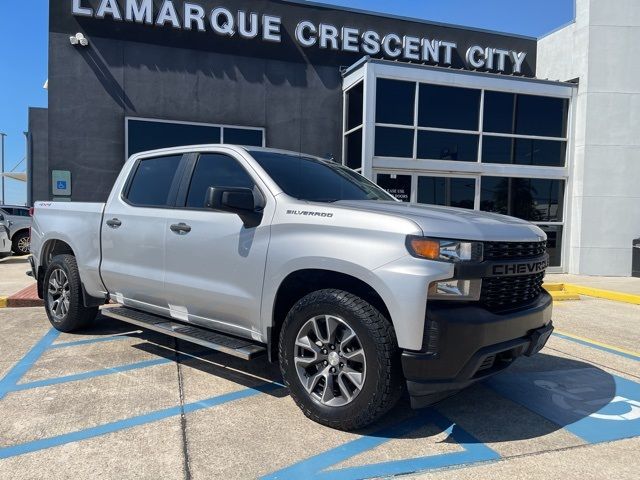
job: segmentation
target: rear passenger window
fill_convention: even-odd
[[[194,171],[187,199],[186,207],[191,208],[204,208],[207,188],[214,187],[254,188],[255,184],[251,177],[241,165],[234,159],[226,155],[220,154],[203,154],[200,157]]]
[[[180,154],[176,156],[170,156],[146,159],[141,161],[132,180],[128,193],[127,198],[130,203],[139,206],[160,207],[169,206],[171,188],[182,157]]]

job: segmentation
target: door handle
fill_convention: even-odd
[[[184,235],[189,233],[192,229],[190,226],[184,223],[180,223],[178,224],[174,224],[169,227],[171,231],[180,235]]]
[[[108,220],[106,223],[108,226],[114,229],[116,229],[122,226],[122,222],[119,219],[115,218],[114,219]]]

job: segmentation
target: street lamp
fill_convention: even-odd
[[[8,136],[4,133],[0,132],[1,150],[0,148],[1,154],[1,159],[0,176],[1,174],[0,182],[1,188],[0,205],[4,205],[5,201],[5,175],[4,177],[5,169],[5,137]]]

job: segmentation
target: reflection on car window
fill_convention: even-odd
[[[301,200],[330,203],[342,200],[376,200],[395,201],[392,197],[378,186],[344,166],[316,158],[256,150],[250,152],[259,164],[287,195]]]
[[[193,174],[187,198],[187,207],[192,208],[203,208],[205,204],[205,199],[208,188],[213,187],[254,188],[254,182],[250,176],[238,162],[238,161],[226,155],[220,154],[203,154],[199,159]]]

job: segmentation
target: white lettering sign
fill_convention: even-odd
[[[207,9],[197,2],[180,2],[176,0],[165,0],[158,9],[152,0],[101,0],[96,10],[87,5],[86,0],[71,0],[71,11],[74,16],[89,17],[109,21],[121,21],[163,27],[169,26],[182,30],[210,31],[218,35],[250,40],[258,38],[265,42],[282,43],[282,19],[278,16],[217,7]],[[396,34],[392,32],[380,32],[372,30],[361,30],[349,25],[339,26],[323,23],[317,23],[304,19],[299,21],[292,35],[293,41],[303,47],[363,54],[413,62],[425,62],[439,65],[452,66],[458,47],[457,43],[440,39]],[[467,68],[503,72],[510,70],[516,74],[521,74],[527,53],[488,46],[472,45],[464,54],[462,60]]]

